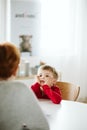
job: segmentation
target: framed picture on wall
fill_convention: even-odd
[[[31,41],[32,35],[20,35],[19,38],[21,38],[21,41],[19,45],[20,51],[21,52],[29,52],[30,56],[32,56],[32,48]]]
[[[38,49],[40,42],[40,36],[41,38],[40,33],[41,35],[40,31],[41,27],[40,28],[41,11],[40,2],[36,1],[38,0],[33,1],[35,0],[11,0],[11,41],[16,44],[17,44],[17,45],[20,49],[21,52],[28,52],[31,54],[29,55],[37,56],[38,54],[38,53],[39,47]]]

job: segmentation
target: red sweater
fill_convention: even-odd
[[[60,103],[62,99],[60,89],[58,87],[54,86],[51,87],[51,88],[47,85],[43,85],[42,88],[43,86],[43,91],[41,91],[40,86],[40,84],[38,83],[36,83],[32,85],[31,88],[34,92],[37,97],[37,98],[50,99],[53,103],[58,104]]]

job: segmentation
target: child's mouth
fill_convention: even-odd
[[[44,81],[42,80],[39,82],[42,84],[44,84]]]

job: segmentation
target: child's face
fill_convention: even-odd
[[[53,73],[48,70],[39,70],[38,73],[39,78],[41,86],[45,84],[46,84],[50,87],[54,85],[56,80],[53,76]]]

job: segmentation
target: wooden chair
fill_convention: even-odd
[[[67,82],[58,81],[57,84],[57,85],[60,89],[62,94],[62,99],[65,100],[69,100],[76,101],[79,95],[80,91],[80,87],[74,84]]]

